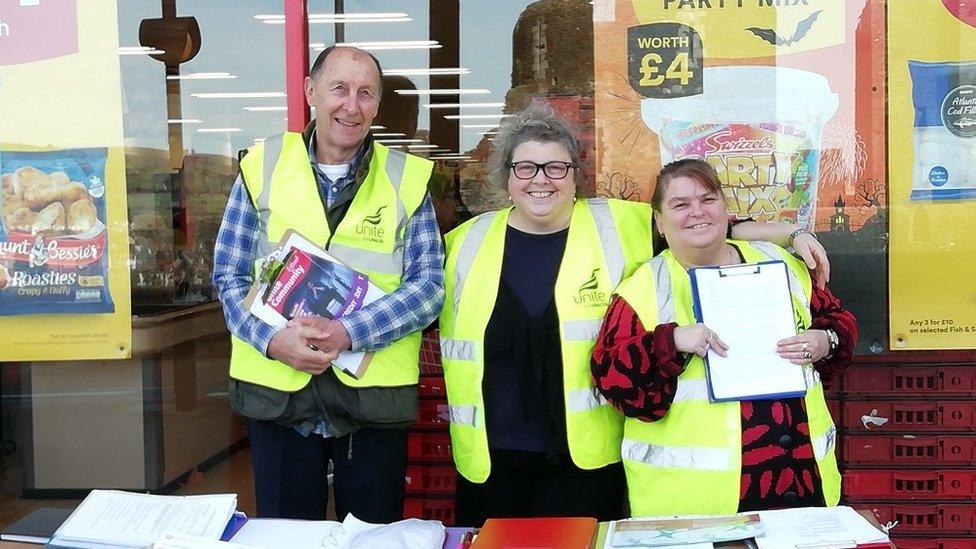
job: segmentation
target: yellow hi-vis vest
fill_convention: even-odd
[[[595,469],[618,461],[624,417],[606,401],[595,387],[590,371],[590,358],[613,288],[651,255],[650,230],[651,211],[647,204],[611,199],[577,200],[573,210],[565,249],[555,284],[555,303],[559,319],[568,446],[574,463],[582,469]],[[452,451],[458,471],[471,482],[482,483],[488,478],[491,466],[489,457],[482,386],[484,365],[484,333],[495,305],[500,279],[506,230],[510,210],[481,214],[447,234],[446,299],[440,318],[441,351],[448,397]]]
[[[673,403],[663,419],[651,423],[627,417],[622,450],[632,516],[691,514],[728,514],[736,512],[739,504],[741,469],[741,415],[739,402],[709,403],[703,359],[694,354],[679,378]],[[635,310],[646,328],[674,321],[680,326],[695,324],[689,275],[669,250],[665,250],[622,283],[616,292]],[[826,405],[819,377],[811,365],[804,366],[808,388],[804,401],[808,417],[811,440],[826,504],[833,507],[839,501],[841,481],[834,452],[836,430]],[[812,287],[806,266],[783,249],[766,242],[731,241],[741,252],[747,263],[781,259],[787,263],[794,310],[800,331],[809,327],[811,319],[809,304]]]
[[[300,133],[287,132],[270,138],[250,148],[240,165],[242,176],[258,215],[260,233],[257,258],[263,257],[272,251],[288,229],[294,229],[317,244],[328,249],[329,253],[350,267],[366,274],[370,282],[389,293],[401,284],[406,224],[423,200],[433,165],[430,161],[387,148],[375,142],[366,177],[333,235],[330,231],[306,145]],[[358,380],[336,368],[335,373],[343,384],[354,387],[399,386],[416,384],[419,376],[419,348],[422,334],[415,332],[375,352],[363,378]],[[304,387],[311,378],[310,374],[268,358],[247,342],[232,336],[231,378],[292,393]]]

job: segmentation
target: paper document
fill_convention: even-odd
[[[166,532],[153,544],[152,549],[263,549],[259,547],[243,545],[224,541],[210,539],[197,536],[192,536],[171,532]]]
[[[233,538],[231,542],[262,547],[286,547],[290,549],[346,549],[400,547],[439,548],[443,546],[445,538],[445,528],[439,521],[412,519],[407,519],[388,524],[372,524],[357,519],[349,513],[342,523],[331,521],[313,521],[282,519],[250,519]]]
[[[322,549],[326,540],[333,538],[336,533],[341,530],[342,524],[334,521],[315,521],[288,519],[268,519],[252,518],[230,539],[234,543],[259,547],[287,547],[293,549]]]
[[[750,400],[800,396],[806,393],[807,383],[804,368],[793,364],[776,353],[778,340],[797,335],[786,263],[781,260],[761,263],[718,267],[695,268],[690,270],[697,319],[713,331],[728,345],[727,356],[722,357],[712,351],[707,352],[706,363],[710,397],[713,401]]]
[[[610,522],[604,549],[653,548],[663,548],[675,546],[690,547],[697,547],[701,544],[711,548],[711,543],[746,539],[762,535],[763,526],[757,513],[743,513],[734,515],[722,516],[637,518]]]
[[[85,547],[98,546],[143,548],[152,546],[162,534],[169,531],[216,540],[220,537],[236,507],[237,499],[235,494],[188,496],[164,496],[108,490],[93,490],[55,533],[51,543],[56,546],[67,547]]]
[[[852,508],[844,506],[822,508],[801,508],[759,512],[766,531],[765,536],[755,539],[759,549],[830,549],[846,547],[855,547],[859,544],[881,543],[890,541],[888,537]]]

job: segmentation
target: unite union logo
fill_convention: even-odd
[[[599,281],[598,274],[600,269],[599,267],[592,270],[590,277],[579,286],[577,293],[574,297],[574,302],[578,304],[585,304],[588,306],[601,306],[606,304],[608,299],[607,292],[599,291]]]
[[[364,217],[363,221],[356,227],[356,233],[364,237],[369,240],[376,241],[382,241],[385,231],[380,225],[383,217],[383,211],[388,205],[383,205],[378,208],[374,214]]]

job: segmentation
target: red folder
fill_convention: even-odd
[[[528,519],[488,519],[472,544],[473,549],[591,549],[598,522],[592,518],[530,518]]]

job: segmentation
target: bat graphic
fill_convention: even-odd
[[[790,37],[782,37],[778,35],[774,29],[767,29],[756,27],[750,27],[746,29],[758,37],[773,45],[782,46],[790,45],[797,42],[806,36],[819,16],[822,10],[818,10],[798,23],[796,29]]]

